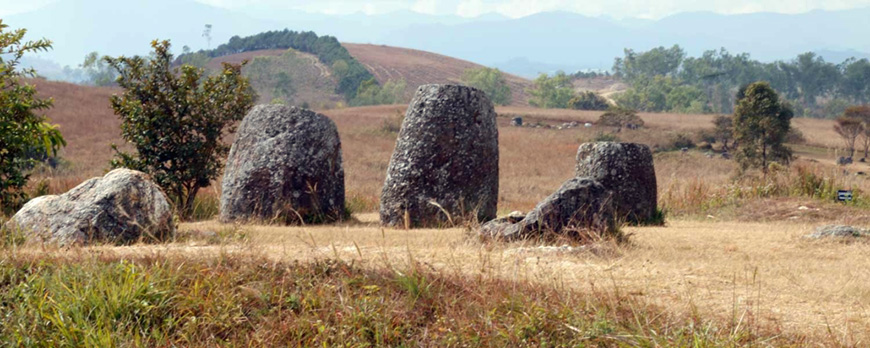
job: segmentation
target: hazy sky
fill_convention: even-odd
[[[618,18],[628,17],[659,18],[676,13],[691,11],[711,11],[728,14],[755,12],[801,13],[816,9],[837,10],[870,6],[870,0],[710,0],[706,1],[690,0],[600,0],[580,1],[558,0],[373,0],[369,1],[353,0],[195,0],[195,1],[232,9],[239,9],[251,6],[261,9],[292,9],[333,14],[342,13],[364,12],[369,14],[389,12],[399,10],[410,10],[432,14],[453,14],[470,17],[486,13],[496,12],[509,17],[520,17],[544,11],[570,11],[592,16],[606,15]],[[31,10],[52,2],[65,0],[0,0],[0,16]],[[127,0],[119,0],[119,5]]]

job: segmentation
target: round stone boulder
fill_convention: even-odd
[[[580,145],[577,155],[576,176],[592,178],[614,193],[613,198],[617,217],[628,222],[643,224],[653,222],[657,209],[657,185],[652,153],[646,145],[631,143],[595,142]]]
[[[407,110],[389,166],[380,201],[380,222],[388,226],[423,227],[439,227],[468,220],[487,221],[495,217],[497,208],[499,163],[498,134],[495,111],[491,102],[483,92],[474,88],[454,85],[425,85],[419,87]]]
[[[484,237],[510,241],[526,239],[545,239],[552,236],[563,236],[581,239],[612,237],[620,237],[614,223],[614,211],[611,202],[612,192],[599,183],[589,178],[572,178],[567,181],[555,192],[543,200],[530,212],[518,221],[511,216],[490,221],[481,227],[480,234]]]
[[[31,200],[6,223],[4,227],[8,232],[19,233],[29,242],[40,242],[61,245],[80,245],[96,243],[128,244],[139,241],[161,241],[171,238],[175,231],[172,208],[164,192],[142,172],[126,169],[115,169],[104,176],[90,179],[61,195],[50,195],[38,197]]]
[[[345,218],[345,190],[340,139],[335,124],[325,116],[302,108],[277,105],[257,105],[243,119],[229,154],[222,183],[221,208],[220,220],[224,222],[249,221],[290,224],[335,222]]]

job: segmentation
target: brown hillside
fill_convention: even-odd
[[[378,81],[383,83],[389,80],[405,79],[407,86],[406,93],[411,96],[419,85],[432,83],[459,83],[464,70],[483,67],[482,65],[433,53],[417,50],[379,45],[343,43],[353,57],[367,67],[369,71],[373,73]],[[513,105],[521,106],[528,105],[528,97],[524,91],[532,86],[532,81],[513,75],[505,74],[513,94]]]
[[[111,144],[123,144],[120,134],[120,121],[111,108],[110,99],[111,95],[122,91],[117,88],[82,86],[68,83],[39,80],[31,80],[30,83],[36,86],[40,97],[50,97],[54,99],[54,106],[45,113],[51,123],[58,124],[62,133],[68,144],[61,152],[61,156],[70,163],[70,171],[87,176],[101,175],[108,167],[108,162],[112,155]]]
[[[279,72],[288,72],[294,83],[295,90],[290,100],[285,100],[287,104],[302,105],[307,102],[312,108],[327,108],[332,107],[343,102],[343,97],[335,93],[336,82],[331,73],[330,68],[321,63],[316,56],[306,53],[295,51],[292,59],[279,59],[289,50],[279,49],[272,49],[239,53],[215,58],[209,61],[205,68],[213,72],[219,71],[223,62],[239,64],[247,60],[249,64],[243,69],[245,76],[251,79],[252,85],[257,92],[259,98],[258,103],[268,103],[275,98],[272,78]],[[253,71],[254,64],[250,64],[258,57],[266,57],[270,58],[265,71],[259,73]]]

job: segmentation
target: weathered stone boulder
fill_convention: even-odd
[[[159,241],[169,239],[174,233],[173,210],[164,192],[143,173],[127,169],[115,169],[104,176],[90,179],[61,195],[51,195],[34,198],[12,217],[4,228],[22,233],[28,242],[44,242],[62,245],[101,243],[111,243],[124,244],[140,241]]]
[[[814,238],[818,239],[825,238],[833,238],[837,237],[841,238],[848,237],[866,237],[870,236],[870,230],[846,225],[828,225],[817,227],[814,233],[806,236],[809,238]]]
[[[382,224],[390,226],[441,226],[450,221],[457,223],[466,218],[481,221],[489,220],[495,217],[497,208],[499,163],[498,134],[495,111],[491,102],[482,91],[470,87],[451,85],[425,85],[419,87],[407,110],[389,166],[381,197],[380,220]]]
[[[333,222],[345,218],[345,190],[340,139],[335,124],[327,117],[302,108],[277,105],[257,105],[243,119],[229,154],[222,183],[221,208],[220,220],[224,222],[245,221],[278,222],[288,224]]]
[[[580,145],[577,155],[576,176],[592,178],[614,193],[613,199],[617,217],[626,221],[640,224],[652,222],[657,212],[657,185],[652,153],[646,145],[630,143],[595,142]]]
[[[572,178],[564,183],[559,189],[541,202],[519,222],[515,222],[509,217],[493,220],[483,225],[480,232],[483,237],[500,239],[509,241],[534,238],[546,238],[558,235],[579,238],[586,238],[590,234],[597,237],[617,236],[617,230],[614,223],[614,213],[611,198],[612,193],[601,184],[589,178]]]

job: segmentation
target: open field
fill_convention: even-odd
[[[220,259],[226,255],[251,256],[279,262],[341,260],[365,269],[405,270],[418,266],[439,275],[491,281],[511,281],[579,295],[583,303],[593,307],[611,300],[620,305],[628,303],[657,318],[672,318],[682,330],[695,324],[713,333],[746,331],[759,336],[758,340],[708,341],[709,345],[785,345],[862,346],[870,340],[870,320],[865,305],[870,299],[868,244],[809,240],[803,237],[819,225],[833,223],[870,225],[866,200],[850,205],[834,204],[828,197],[838,186],[870,192],[866,177],[850,173],[870,168],[861,162],[847,167],[847,174],[832,164],[839,142],[832,134],[832,121],[796,119],[794,123],[807,139],[807,144],[794,147],[800,158],[793,166],[773,173],[767,182],[752,177],[736,180],[734,161],[706,156],[703,151],[665,151],[674,135],[711,127],[710,115],[641,114],[649,128],[615,133],[621,140],[648,144],[663,150],[655,155],[660,205],[671,213],[666,227],[625,227],[632,240],[626,247],[603,244],[560,252],[517,243],[504,245],[482,243],[465,228],[403,231],[379,228],[375,222],[378,199],[396,134],[391,131],[406,106],[396,105],[327,110],[321,111],[335,121],[342,140],[348,202],[355,213],[355,220],[341,225],[296,227],[222,225],[210,220],[181,224],[179,241],[164,245],[106,246],[47,251],[55,257],[101,255],[109,259]],[[499,213],[528,210],[572,175],[577,146],[613,129],[595,127],[567,129],[509,127],[510,116],[522,116],[527,121],[556,125],[569,121],[595,122],[600,112],[499,107],[500,187]],[[34,179],[49,181],[52,192],[62,192],[90,177],[102,174],[111,155],[110,142],[120,143],[118,121],[109,108],[108,96],[118,90],[80,87],[61,83],[35,81],[41,93],[56,98],[56,106],[48,115],[60,126],[69,144],[62,156],[70,164],[57,170],[39,172]],[[46,248],[5,250],[7,261],[27,255],[46,255]],[[644,333],[628,330],[624,334],[636,338],[662,328],[639,325]],[[219,195],[217,183],[202,194],[213,201]],[[798,189],[810,182],[810,193]],[[604,343],[626,342],[614,338]],[[675,344],[666,339],[658,345]]]
[[[108,246],[50,251],[54,257],[78,259],[96,257],[109,260],[189,260],[181,263],[195,265],[204,260],[262,260],[299,265],[338,260],[362,269],[387,270],[401,274],[415,269],[453,279],[471,278],[478,284],[505,280],[556,291],[587,305],[574,309],[578,313],[588,312],[590,307],[611,305],[629,307],[622,310],[637,311],[634,319],[646,321],[650,312],[673,323],[673,331],[693,330],[686,325],[694,321],[699,338],[720,336],[723,331],[737,337],[756,334],[762,339],[727,344],[757,346],[787,344],[829,346],[863,346],[870,337],[870,316],[865,305],[870,298],[870,285],[866,281],[870,267],[865,256],[870,244],[814,241],[802,237],[812,230],[813,224],[784,222],[756,223],[675,220],[664,227],[626,228],[634,236],[630,246],[603,244],[562,250],[541,248],[533,244],[484,244],[469,236],[465,228],[408,231],[378,228],[375,214],[359,214],[356,222],[344,225],[298,227],[221,225],[213,222],[183,223],[180,242],[164,245]],[[247,304],[245,291],[264,291],[257,278],[238,283],[243,292],[237,301]],[[661,327],[646,327],[649,332],[633,332],[624,338],[630,340],[674,333],[656,332]],[[44,250],[16,249],[12,256],[46,254]],[[603,338],[612,345],[620,341],[617,336]],[[466,302],[475,307],[480,299],[471,296]],[[213,264],[193,273],[206,272],[219,266]],[[480,296],[502,296],[495,289]],[[637,323],[622,323],[618,326],[630,328]],[[673,345],[677,341],[662,341],[658,344]],[[508,283],[506,291],[519,285]],[[343,301],[357,301],[355,295]]]
[[[419,85],[435,83],[459,83],[465,70],[484,67],[478,64],[438,54],[418,50],[380,45],[343,43],[353,57],[362,63],[382,83],[392,80],[404,79],[407,84],[406,94],[410,100]],[[528,97],[525,90],[533,87],[532,82],[524,78],[505,73],[505,77],[512,92],[512,105],[528,105]]]
[[[294,228],[253,226],[245,227],[251,249],[262,250],[267,256],[287,260],[307,260],[335,258],[373,266],[393,265],[406,266],[409,260],[422,262],[444,272],[460,272],[486,278],[522,279],[559,288],[574,288],[590,294],[597,290],[623,292],[683,316],[699,315],[705,318],[744,321],[747,326],[778,327],[790,334],[811,333],[822,338],[829,334],[841,342],[856,344],[870,340],[870,310],[864,305],[870,301],[870,261],[865,256],[870,250],[870,243],[848,244],[807,240],[801,237],[811,232],[814,224],[781,222],[759,223],[693,221],[672,221],[667,227],[627,228],[626,232],[634,234],[632,246],[622,249],[605,245],[594,248],[564,252],[540,251],[522,244],[486,245],[468,237],[463,229],[406,231],[384,230],[376,226],[376,215],[359,215],[364,224],[344,227],[316,227]],[[185,229],[197,230],[222,228],[211,223],[184,224]]]

